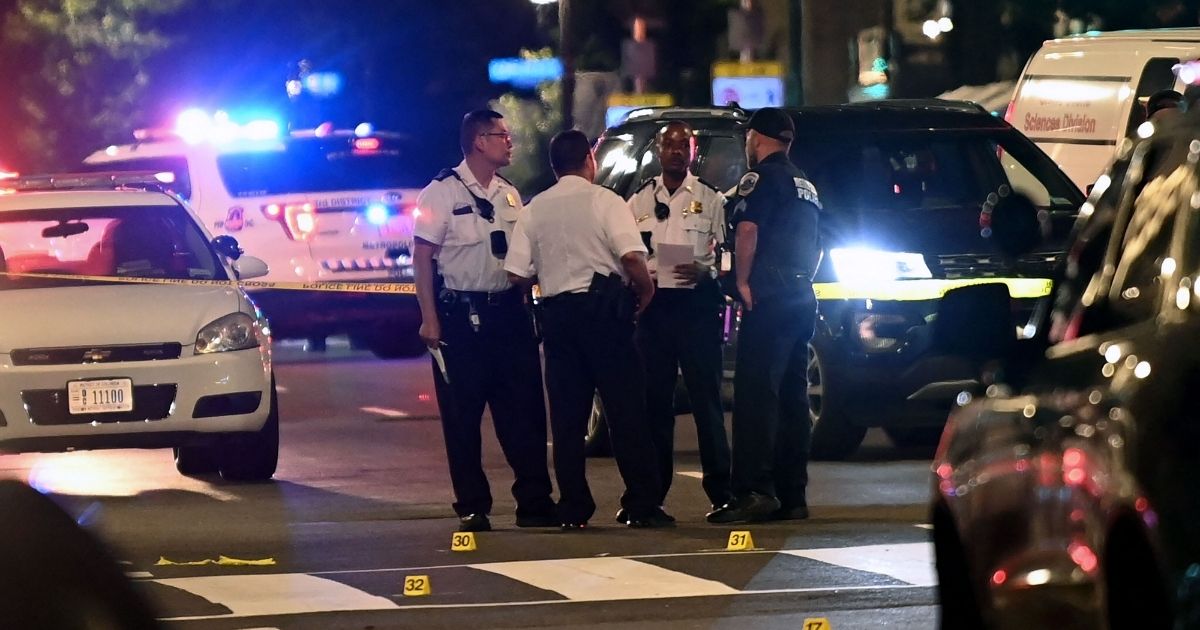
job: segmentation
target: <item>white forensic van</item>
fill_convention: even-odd
[[[1144,106],[1148,97],[1159,90],[1174,89],[1183,93],[1189,72],[1180,70],[1200,58],[1200,28],[1112,32],[1083,35],[1047,41],[1026,65],[1005,118],[1049,154],[1082,190],[1087,190],[1109,164],[1122,140],[1136,136],[1138,127],[1145,121]]]

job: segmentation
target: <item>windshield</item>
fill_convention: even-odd
[[[106,282],[101,280],[22,277],[13,274],[53,274],[75,276],[121,278],[126,277],[180,279],[228,279],[203,233],[184,209],[178,206],[122,206],[111,207],[25,210],[0,212],[0,273],[0,290],[36,288]]]
[[[336,137],[330,138],[292,140],[281,150],[223,154],[217,158],[217,166],[226,189],[233,197],[249,197],[286,194],[423,187],[433,175],[421,154],[402,142],[394,139],[369,138],[379,141],[379,148],[370,151],[354,149],[355,138]]]
[[[612,189],[625,197],[632,193],[631,188],[648,178],[662,173],[651,134],[638,137],[630,133],[603,138],[596,148],[596,159],[598,167],[596,182]],[[721,191],[725,191],[733,187],[747,168],[742,138],[734,135],[712,134],[699,129],[696,133],[697,153],[691,171]]]
[[[954,208],[970,208],[974,213],[989,196],[1005,184],[1028,196],[1040,207],[1055,210],[1073,210],[1080,200],[1078,190],[1060,173],[1049,159],[1019,141],[1015,134],[979,132],[947,133],[923,133],[903,132],[874,134],[869,136],[805,137],[793,146],[791,156],[818,188],[823,203],[831,212],[860,211],[914,212]]]

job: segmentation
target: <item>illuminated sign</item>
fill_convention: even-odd
[[[559,80],[563,73],[562,61],[557,58],[530,59],[516,58],[497,58],[490,61],[488,65],[489,80],[493,83],[509,83],[516,87],[530,89],[543,82]]]
[[[712,72],[713,77],[712,88],[713,105],[725,106],[735,102],[742,107],[752,109],[783,106],[784,100],[783,67],[779,62],[753,62],[749,63],[731,62],[719,62],[713,65]]]

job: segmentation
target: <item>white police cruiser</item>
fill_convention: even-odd
[[[386,358],[417,355],[425,350],[417,335],[420,318],[414,294],[371,293],[374,283],[411,283],[412,230],[418,192],[431,176],[399,134],[376,131],[365,122],[352,130],[340,130],[327,123],[310,130],[282,133],[280,124],[266,119],[237,124],[220,112],[211,117],[195,109],[182,113],[173,131],[136,131],[134,143],[108,147],[85,158],[85,168],[105,171],[132,170],[169,174],[171,189],[187,200],[210,231],[234,236],[268,263],[271,272],[265,280],[289,283],[347,282],[368,284],[355,291],[253,290],[252,297],[270,319],[277,337],[306,338],[321,347],[327,334],[350,333],[353,341]]]

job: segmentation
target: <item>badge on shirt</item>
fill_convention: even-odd
[[[693,200],[689,206],[687,212],[694,214],[701,214],[703,211],[703,204],[697,200]]]
[[[506,194],[506,198],[507,202],[510,207],[516,207],[517,203],[516,202],[516,198],[514,194],[510,192]]]
[[[744,197],[753,192],[759,179],[759,174],[755,172],[748,172],[740,179],[737,189],[737,194]]]

